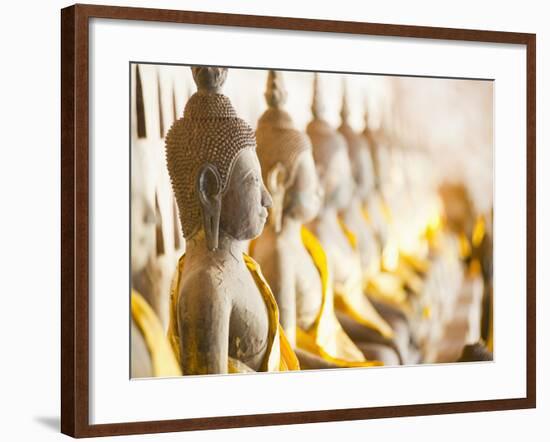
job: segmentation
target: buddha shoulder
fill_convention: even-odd
[[[231,300],[227,286],[227,281],[224,282],[224,273],[221,269],[214,267],[196,267],[182,277],[178,303],[180,314],[187,315],[191,314],[201,316],[208,316],[210,312],[216,311],[218,315],[231,310]]]

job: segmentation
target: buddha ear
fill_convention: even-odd
[[[269,170],[267,177],[267,187],[272,197],[272,204],[271,208],[270,221],[276,232],[280,232],[282,224],[283,208],[285,192],[285,185],[287,177],[286,168],[279,162]]]
[[[203,219],[203,224],[205,232],[207,246],[211,251],[216,250],[218,246],[221,205],[221,178],[216,167],[211,164],[207,164],[199,171],[198,182],[198,193],[202,211]]]

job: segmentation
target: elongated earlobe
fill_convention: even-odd
[[[203,225],[208,249],[212,251],[218,248],[220,218],[221,210],[221,179],[217,168],[211,164],[206,164],[199,173],[198,178],[198,191],[203,218]]]
[[[280,232],[282,225],[283,208],[285,192],[286,173],[286,169],[281,163],[277,163],[269,172],[267,178],[267,187],[272,199],[272,205],[270,211],[270,222],[273,226],[276,232]]]

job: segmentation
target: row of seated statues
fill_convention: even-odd
[[[451,184],[441,186],[440,195],[447,216],[438,217],[419,234],[425,249],[415,252],[391,250],[391,214],[380,188],[381,165],[375,153],[380,140],[367,128],[360,134],[351,127],[344,88],[340,127],[334,128],[325,120],[322,94],[315,74],[311,121],[304,132],[297,129],[285,107],[287,96],[281,72],[268,71],[265,98],[267,107],[254,129],[239,116],[222,89],[229,70],[216,67],[192,67],[197,90],[187,101],[182,118],[176,119],[165,136],[166,164],[177,208],[173,208],[185,240],[185,252],[171,266],[171,284],[166,293],[167,302],[154,305],[138,290],[155,247],[155,192],[145,171],[150,164],[147,149],[132,146],[132,224],[131,377],[194,375],[413,364],[426,362],[492,360],[492,284],[490,219],[474,214],[463,186]],[[167,317],[167,331],[162,324],[161,317]],[[450,287],[451,293],[441,293],[442,287]]]

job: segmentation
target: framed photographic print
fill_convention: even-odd
[[[61,432],[83,437],[529,408],[536,406],[535,179],[535,34],[102,6],[76,5],[61,10],[62,94],[62,226],[62,381]]]

